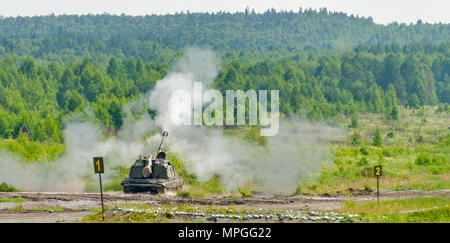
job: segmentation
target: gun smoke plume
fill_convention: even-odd
[[[221,127],[173,125],[170,115],[172,110],[187,111],[188,107],[182,101],[169,98],[175,90],[184,89],[191,94],[195,81],[201,81],[207,89],[219,72],[220,60],[212,51],[191,47],[172,67],[168,75],[157,82],[154,88],[146,93],[143,98],[125,105],[123,109],[125,114],[124,123],[117,136],[102,139],[102,128],[87,118],[68,119],[64,134],[66,150],[62,156],[52,162],[27,164],[20,162],[20,158],[7,151],[0,152],[0,182],[5,182],[27,191],[84,191],[88,178],[93,178],[92,156],[105,156],[105,180],[111,180],[117,176],[113,169],[122,166],[129,167],[139,155],[153,154],[160,139],[159,131],[168,130],[167,150],[186,162],[188,172],[196,174],[200,181],[208,180],[214,175],[220,175],[226,189],[231,190],[250,184],[258,186],[261,191],[280,194],[292,193],[301,179],[317,171],[325,163],[333,161],[327,145],[332,141],[339,138],[343,134],[343,130],[320,124],[294,119],[282,121],[278,135],[267,138],[267,147],[262,147],[245,140],[223,134]],[[146,106],[158,111],[156,116],[153,120],[146,111]]]

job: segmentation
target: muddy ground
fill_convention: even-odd
[[[121,192],[108,192],[104,194],[104,201],[107,206],[111,207],[125,203],[146,204],[151,206],[168,205],[183,205],[188,204],[203,207],[213,206],[218,207],[226,207],[230,206],[252,208],[277,209],[300,211],[333,211],[342,208],[346,200],[352,200],[358,202],[376,201],[376,192],[353,192],[352,195],[333,196],[329,195],[313,196],[278,197],[263,195],[259,195],[248,198],[234,198],[227,194],[217,195],[212,195],[206,198],[187,198],[171,196],[165,196],[145,194],[125,194]],[[51,192],[0,192],[0,198],[23,198],[27,200],[20,202],[4,202],[0,203],[0,222],[77,222],[87,215],[97,213],[92,209],[100,207],[100,193],[73,193]],[[405,199],[409,198],[428,197],[450,197],[450,190],[431,191],[425,192],[412,190],[408,191],[381,191],[381,200]]]

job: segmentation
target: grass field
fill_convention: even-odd
[[[450,198],[413,198],[415,199],[383,201],[380,203],[373,202],[361,204],[356,204],[353,202],[347,202],[342,212],[348,213],[359,214],[367,222],[401,223],[450,223],[450,210],[449,206],[450,202]]]
[[[424,191],[446,189],[450,189],[450,146],[449,131],[450,117],[449,113],[435,113],[435,107],[426,107],[420,110],[400,109],[399,121],[387,120],[382,115],[374,114],[363,114],[358,117],[358,126],[354,128],[349,128],[347,140],[332,146],[334,153],[334,164],[323,168],[317,175],[318,180],[301,182],[298,189],[298,193],[329,194],[344,194],[349,193],[349,188],[356,190],[376,190],[376,181],[373,175],[373,166],[378,165],[383,165],[383,174],[380,185],[380,190],[404,190],[411,189]],[[373,138],[378,127],[382,138],[382,146],[373,146]],[[359,144],[352,144],[352,137],[355,132],[360,134]],[[347,125],[352,122],[347,118]]]

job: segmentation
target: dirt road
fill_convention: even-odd
[[[212,195],[207,198],[188,198],[152,195],[148,194],[125,194],[121,192],[109,192],[104,194],[104,198],[106,205],[111,206],[127,202],[132,203],[152,205],[156,206],[161,205],[181,205],[188,204],[199,205],[199,207],[213,205],[219,207],[233,206],[240,207],[284,209],[306,211],[329,211],[341,209],[346,200],[352,200],[356,202],[363,202],[376,200],[376,195],[374,192],[360,193],[355,192],[352,196],[311,196],[277,197],[260,195],[248,198],[234,198],[229,195]],[[100,195],[97,193],[73,193],[51,192],[0,192],[0,198],[19,198],[26,199],[19,202],[6,202],[0,203],[0,222],[75,222],[87,215],[95,213],[92,209],[100,206]],[[450,197],[450,190],[431,191],[425,192],[410,190],[412,191],[381,191],[381,200],[404,199],[422,197]]]

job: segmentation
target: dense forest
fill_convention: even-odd
[[[349,116],[357,112],[385,113],[387,119],[397,119],[398,105],[406,105],[411,108],[450,103],[450,24],[425,24],[421,22],[411,25],[393,23],[387,26],[374,24],[371,18],[361,18],[340,13],[331,13],[324,9],[319,11],[301,10],[296,13],[270,10],[263,14],[257,14],[249,10],[241,13],[182,13],[174,15],[137,17],[105,15],[21,17],[0,19],[0,136],[17,138],[21,125],[26,124],[32,132],[30,136],[33,140],[61,142],[64,118],[89,108],[93,110],[98,121],[113,131],[121,127],[123,120],[122,108],[125,103],[138,97],[154,86],[155,82],[165,76],[172,62],[188,46],[208,46],[222,57],[221,70],[213,85],[220,90],[231,89],[280,89],[280,111],[286,115],[296,115],[313,119],[329,119],[341,114]]]
[[[395,43],[401,46],[414,43],[433,44],[450,40],[450,24],[427,24],[420,21],[413,25],[393,23],[386,26],[375,24],[371,18],[364,18],[337,12],[331,12],[324,8],[318,11],[307,9],[296,12],[288,11],[277,12],[273,8],[262,14],[257,14],[249,9],[244,12],[230,13],[225,12],[213,13],[181,13],[173,15],[122,16],[108,15],[76,15],[0,18],[0,55],[7,53],[15,53],[22,56],[30,55],[44,60],[70,60],[76,57],[83,57],[88,54],[96,61],[106,62],[112,54],[117,57],[139,56],[145,61],[166,60],[188,45],[208,46],[215,50],[225,51],[238,50],[243,51],[242,55],[262,55],[266,51],[273,51],[279,53],[289,53],[301,50],[302,47],[319,47],[329,49],[337,49],[352,48],[358,45],[367,45],[371,46]]]

